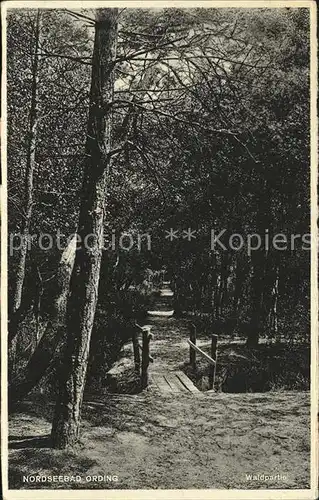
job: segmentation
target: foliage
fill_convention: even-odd
[[[122,343],[128,338],[131,322],[143,317],[155,279],[150,278],[164,268],[174,287],[176,312],[190,312],[205,319],[208,329],[215,327],[230,334],[249,335],[249,325],[253,324],[256,340],[259,335],[309,340],[309,309],[310,294],[309,253],[298,243],[295,251],[262,251],[252,259],[246,252],[211,250],[210,231],[226,229],[226,236],[239,232],[245,239],[249,233],[309,233],[309,18],[307,9],[127,9],[121,13],[113,109],[113,155],[105,211],[105,233],[151,234],[152,247],[126,251],[118,247],[104,252],[100,282],[100,294],[92,345],[90,376],[99,377],[111,365]],[[31,233],[38,237],[42,232],[55,235],[58,230],[67,237],[76,230],[83,169],[94,24],[91,10],[82,11],[87,20],[58,9],[43,11],[43,44],[39,71],[40,123],[36,154],[37,165]],[[34,9],[13,10],[8,15],[8,135],[9,232],[19,232],[23,218],[23,191],[33,49]],[[39,295],[35,275],[43,285],[41,321],[45,321],[49,308],[49,299],[60,251],[55,248],[49,251],[39,249],[35,238],[30,248],[24,293],[37,304]],[[191,228],[196,231],[196,239],[189,242],[181,237],[171,242],[164,235],[171,228],[181,231]],[[29,330],[21,327],[20,340],[24,346],[33,336],[32,321]],[[274,285],[277,267],[279,271],[277,308],[274,312]],[[9,278],[14,277],[16,256],[15,251],[9,262]],[[269,318],[277,316],[277,328],[273,328]],[[253,297],[259,297],[261,306],[257,311]]]

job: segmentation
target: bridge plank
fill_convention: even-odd
[[[181,371],[177,371],[176,374],[176,375],[179,379],[190,392],[194,393],[198,393],[200,392],[190,379],[187,377],[185,373]]]
[[[171,387],[173,392],[176,393],[186,392],[183,390],[187,388],[184,387],[184,389],[179,381],[180,385],[178,383],[179,380],[177,378],[174,373],[165,373],[165,378]]]
[[[180,391],[178,387],[174,383],[169,375],[169,374],[166,373],[164,376],[165,379],[169,386],[170,386],[173,393],[179,393]]]
[[[163,375],[157,374],[153,374],[151,375],[152,379],[157,386],[160,391],[164,393],[173,393],[171,387],[165,379]]]
[[[176,387],[177,391],[175,392],[189,393],[189,391],[186,387],[179,379],[176,374],[177,373],[170,373],[165,375],[166,380],[167,380],[170,385]]]

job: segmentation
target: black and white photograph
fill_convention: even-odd
[[[317,197],[316,132],[316,7],[313,1],[251,1],[105,2],[6,2],[1,13],[4,36],[2,151],[3,162],[1,278],[2,356],[2,481],[5,499],[58,498],[189,499],[274,498],[317,499],[318,410]]]

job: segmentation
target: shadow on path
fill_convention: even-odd
[[[9,449],[15,449],[38,448],[50,448],[51,444],[50,435],[46,435],[44,436],[28,436],[21,438],[21,436],[9,436],[9,446],[8,444]]]

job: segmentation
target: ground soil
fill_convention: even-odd
[[[309,488],[310,450],[310,396],[308,391],[273,391],[261,393],[246,393],[236,394],[217,392],[163,395],[158,392],[151,383],[148,389],[139,394],[86,394],[83,411],[82,436],[78,445],[71,450],[51,450],[49,437],[53,406],[46,398],[35,395],[27,401],[21,403],[10,419],[10,438],[9,479],[11,488],[147,489],[176,489],[235,488],[248,489],[271,488]],[[188,325],[174,320],[163,320],[153,327],[154,335],[150,349],[155,362],[150,367],[151,373],[183,369],[188,360]],[[49,476],[56,475],[81,475],[81,483],[23,483],[23,476],[32,474]],[[87,482],[86,477],[99,476],[118,476],[118,481]],[[281,478],[264,480],[249,477],[260,474],[274,476],[279,474]],[[122,351],[125,358],[128,354],[128,347]]]

